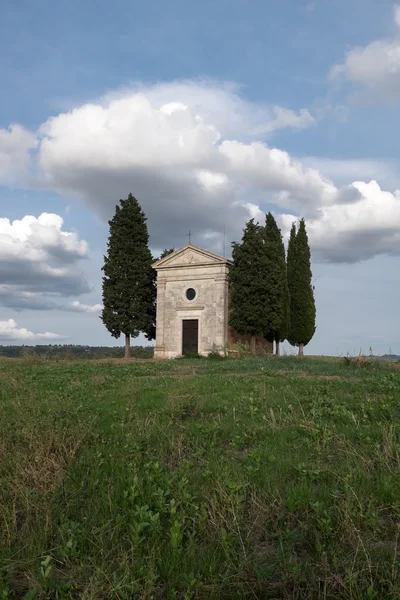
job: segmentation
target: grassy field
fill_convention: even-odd
[[[153,361],[51,362],[32,358],[24,360],[0,360],[0,598],[150,599],[155,598],[253,599],[272,598],[309,599],[400,599],[400,369],[379,362],[290,358]]]

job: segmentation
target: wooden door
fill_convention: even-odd
[[[194,354],[198,354],[198,319],[193,319],[189,320],[182,320],[182,355]]]

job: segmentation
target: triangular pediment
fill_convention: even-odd
[[[168,255],[164,258],[154,263],[153,266],[156,269],[177,267],[196,266],[202,265],[223,264],[231,262],[228,259],[224,258],[191,244],[188,244]]]

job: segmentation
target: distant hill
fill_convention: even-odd
[[[8,346],[0,346],[0,357],[17,358],[31,355],[55,358],[83,358],[87,359],[104,358],[122,358],[124,355],[124,348],[120,346],[111,347],[103,346],[64,345],[63,345],[57,344],[53,345],[46,345],[26,346],[22,345]],[[152,358],[154,350],[152,346],[142,347],[144,346],[133,346],[131,349],[131,356],[135,358]]]
[[[390,354],[384,354],[386,355],[376,356],[372,355],[370,358],[377,360],[385,361],[390,362],[396,362],[400,361],[400,355]]]

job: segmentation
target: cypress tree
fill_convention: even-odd
[[[175,251],[175,248],[172,248],[168,249],[164,249],[161,254],[159,260],[160,260],[164,258]]]
[[[251,351],[255,352],[256,336],[263,336],[265,329],[265,304],[263,298],[265,291],[264,279],[265,273],[263,266],[263,257],[260,251],[263,241],[262,228],[251,219],[246,225],[243,234],[241,243],[232,242],[232,256],[233,264],[229,271],[230,291],[230,307],[229,322],[236,332],[243,335],[251,335]]]
[[[151,266],[153,259],[148,246],[149,238],[145,215],[135,197],[130,193],[128,198],[120,201],[120,205],[116,206],[114,217],[109,221],[110,231],[107,246],[107,254],[104,258],[103,297],[103,310],[100,318],[113,337],[119,338],[122,332],[125,336],[125,359],[130,357],[130,338],[138,336],[141,331],[150,340],[155,338],[155,316],[156,286],[155,273]]]
[[[282,236],[273,215],[269,212],[266,216],[266,221],[264,229],[264,243],[263,247],[264,261],[264,266],[266,274],[265,281],[265,295],[264,299],[265,307],[265,315],[266,329],[264,334],[267,340],[272,344],[275,340],[276,354],[279,355],[280,341],[284,341],[287,337],[289,332],[289,327],[290,311],[284,246]]]
[[[311,260],[311,256],[304,218],[300,221],[297,233],[295,224],[292,225],[288,247],[287,268],[288,283],[290,298],[290,307],[291,321],[289,337],[289,342],[293,345],[299,347],[299,356],[303,356],[304,348],[312,338],[315,332],[316,326],[316,310],[312,283]]]

